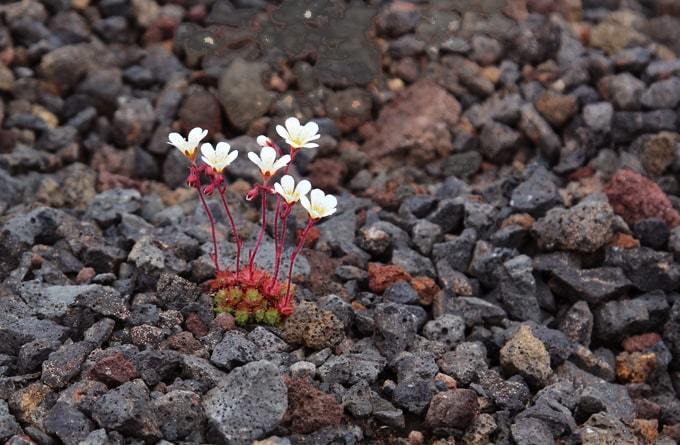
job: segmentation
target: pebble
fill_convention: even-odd
[[[263,360],[249,363],[232,371],[219,385],[208,392],[204,397],[202,403],[208,423],[214,431],[216,440],[232,443],[249,443],[253,440],[263,438],[273,430],[283,419],[288,403],[287,388],[280,373],[272,363]]]
[[[426,422],[431,427],[446,427],[455,428],[463,430],[474,420],[479,413],[479,407],[476,393],[468,389],[454,389],[438,393],[433,397],[426,415]]]
[[[540,340],[536,338],[528,327],[523,325],[517,332],[500,350],[500,357],[501,365],[506,373],[512,374],[516,373],[527,379],[532,386],[539,387],[545,386],[552,373],[550,366],[550,356],[544,345]]]

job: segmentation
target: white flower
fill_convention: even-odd
[[[208,130],[204,130],[198,127],[196,127],[190,131],[187,139],[185,139],[178,133],[174,132],[169,134],[169,144],[174,146],[184,154],[189,159],[194,162],[197,152],[196,150],[202,139],[206,137]]]
[[[298,201],[311,190],[311,183],[307,180],[301,180],[296,187],[294,178],[290,175],[284,175],[280,180],[280,182],[274,184],[275,191],[285,200],[287,204],[292,205]]]
[[[310,194],[311,202],[306,196],[302,196],[300,199],[301,204],[307,211],[310,217],[315,220],[331,215],[336,212],[337,201],[336,197],[330,194],[326,195],[321,189],[313,189]]]
[[[216,173],[220,173],[236,159],[238,155],[238,151],[234,150],[230,152],[231,148],[229,144],[225,142],[219,142],[214,149],[211,143],[205,143],[201,145],[202,160],[213,169]]]
[[[272,146],[272,142],[271,139],[266,136],[262,135],[261,135],[256,138],[256,142],[262,147],[268,146]]]
[[[279,135],[294,149],[305,148],[313,148],[318,147],[318,144],[311,142],[320,138],[318,133],[319,127],[315,122],[309,122],[303,126],[302,126],[297,118],[292,117],[285,120],[285,129],[282,125],[277,125],[276,130]]]
[[[285,155],[276,160],[277,153],[275,149],[267,146],[262,148],[259,156],[253,152],[248,152],[248,158],[258,166],[263,176],[267,179],[276,173],[276,171],[285,166],[289,163],[291,159],[290,155]]]

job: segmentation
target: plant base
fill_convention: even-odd
[[[216,313],[228,313],[234,316],[236,323],[242,326],[252,323],[263,324],[275,326],[280,324],[291,311],[282,309],[279,305],[286,293],[286,288],[284,283],[276,280],[272,285],[273,279],[268,273],[261,270],[255,269],[252,273],[248,270],[241,271],[237,274],[231,271],[222,271],[217,274],[215,279],[208,284],[213,292]]]

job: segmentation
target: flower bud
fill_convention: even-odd
[[[192,172],[188,175],[187,180],[187,185],[190,187],[194,188],[198,186],[199,186],[200,182],[199,176],[192,169]]]
[[[249,191],[246,196],[246,200],[249,201],[250,201],[254,200],[257,196],[259,191],[257,187],[255,187]]]

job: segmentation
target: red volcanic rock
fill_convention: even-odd
[[[319,159],[310,164],[309,169],[310,172],[309,179],[315,186],[329,192],[337,192],[347,172],[347,166],[342,162],[328,158],[322,158],[324,159]]]
[[[405,159],[422,165],[444,156],[449,153],[452,147],[450,129],[459,119],[461,107],[457,100],[444,89],[432,81],[424,80],[416,83],[406,89],[391,102],[384,107],[375,123],[376,133],[364,144],[363,149],[371,159],[388,158],[398,162]]]
[[[99,381],[110,387],[116,386],[138,377],[138,373],[134,365],[121,353],[116,353],[98,361],[88,372],[88,378]]]
[[[185,325],[186,329],[197,337],[201,337],[207,335],[209,331],[208,327],[205,324],[196,313],[193,312],[188,314],[185,321]]]
[[[318,389],[306,379],[301,379],[285,378],[285,382],[288,387],[288,408],[284,417],[284,423],[289,424],[292,431],[297,433],[308,434],[325,427],[339,425],[342,419],[343,410],[342,406],[338,403],[335,397]]]
[[[669,227],[680,225],[680,214],[673,208],[669,199],[656,183],[630,170],[624,169],[618,171],[611,179],[604,189],[615,212],[624,218],[628,224],[633,224],[643,219],[657,217],[664,220]]]
[[[650,332],[651,333],[646,333],[629,337],[622,341],[622,346],[626,352],[643,352],[648,350],[662,340],[662,338],[658,333]]]
[[[394,283],[398,281],[410,281],[411,279],[410,275],[402,268],[396,265],[385,265],[378,263],[369,263],[368,267],[369,279],[369,287],[372,292],[379,294],[381,294]]]

